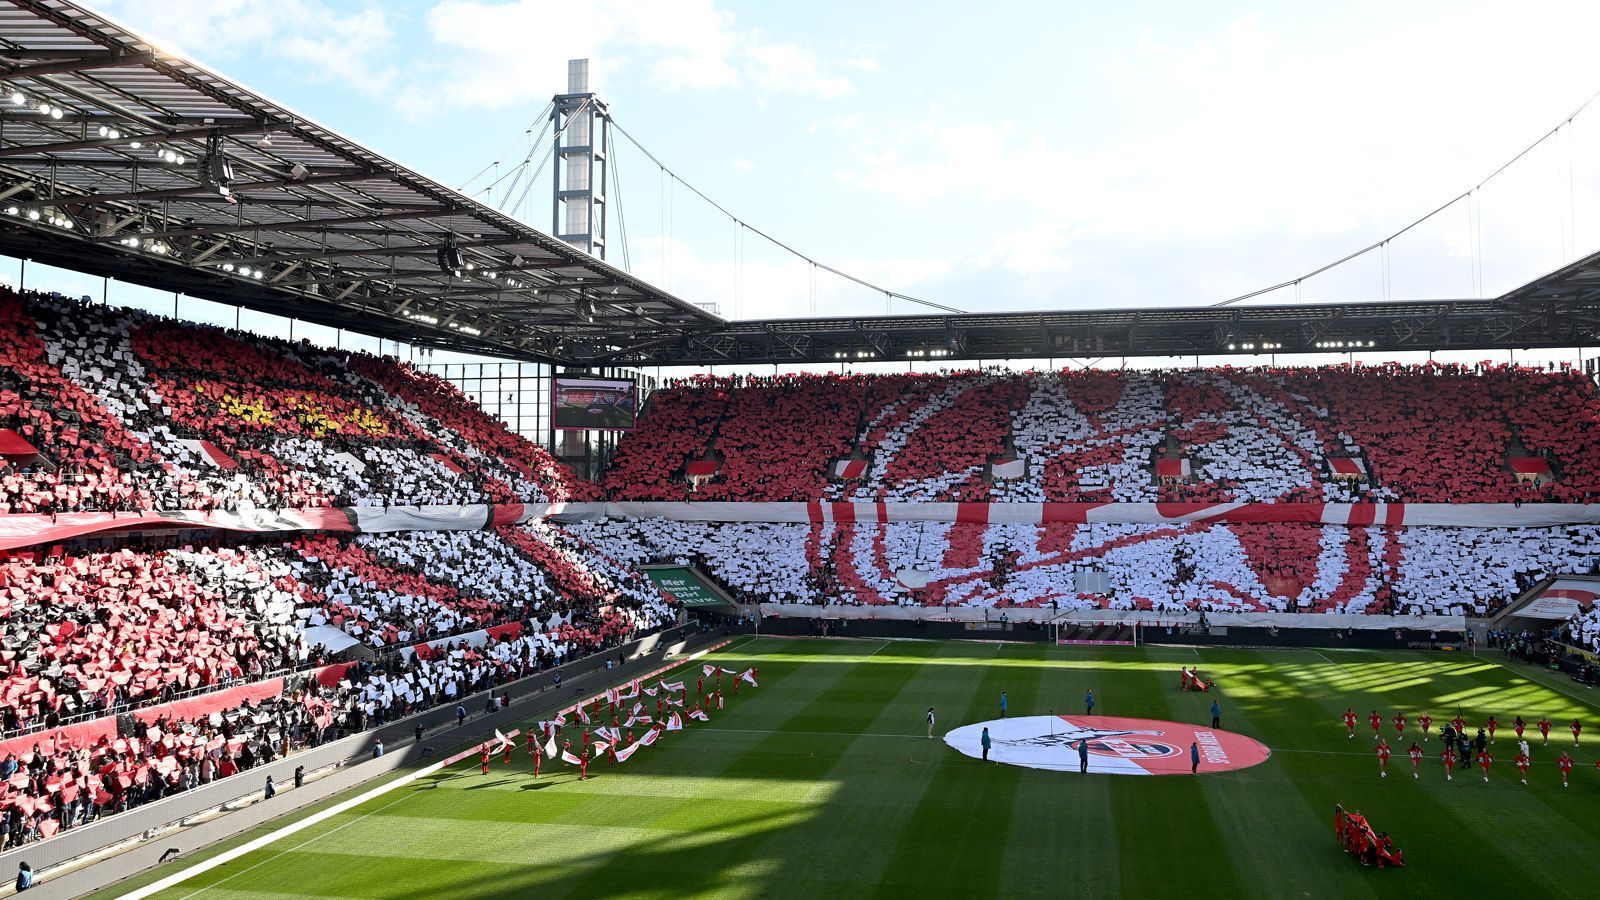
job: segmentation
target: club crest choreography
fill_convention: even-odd
[[[1083,764],[1083,745],[1087,748],[1087,771],[1098,774],[1171,775],[1237,770],[1258,764],[1270,757],[1270,750],[1255,739],[1234,733],[1185,723],[1100,716],[1032,716],[987,721],[959,727],[945,735],[945,743],[966,755],[982,760],[981,733],[986,726],[991,734],[990,760],[1001,763],[1077,773]]]

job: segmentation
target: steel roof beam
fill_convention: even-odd
[[[33,78],[43,75],[65,74],[105,68],[116,68],[148,65],[156,60],[153,52],[125,53],[113,51],[96,52],[92,52],[75,58],[64,58],[54,62],[15,67],[0,73],[0,82]],[[0,57],[11,58],[11,51],[0,51]]]

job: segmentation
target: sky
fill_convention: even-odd
[[[566,59],[587,56],[616,121],[678,175],[747,222],[820,261],[892,290],[968,311],[1208,304],[1293,278],[1386,236],[1464,192],[1570,115],[1600,88],[1591,35],[1600,32],[1600,3],[1347,2],[1342,4],[937,2],[730,3],[719,0],[395,0],[102,0],[98,8],[135,31],[443,183],[473,193],[523,160],[549,97],[565,88]],[[1262,301],[1407,299],[1496,295],[1600,246],[1600,103],[1505,173],[1388,247]],[[688,300],[717,302],[723,315],[742,318],[918,311],[820,272],[712,211],[625,141],[613,154],[630,269]],[[477,196],[549,229],[548,170],[522,205],[499,189]],[[623,263],[618,221],[613,218],[611,262]]]

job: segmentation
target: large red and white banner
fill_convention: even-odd
[[[320,531],[352,533],[476,530],[543,519],[567,522],[603,518],[662,518],[680,521],[867,524],[905,522],[949,522],[979,524],[1189,524],[1302,523],[1364,527],[1544,527],[1600,523],[1600,504],[1272,503],[993,503],[833,502],[645,502],[343,507],[221,511],[176,510],[141,514],[100,512],[0,515],[0,550],[47,544],[91,534],[201,528],[249,532],[289,532]]]
[[[141,513],[86,512],[57,514],[0,514],[0,550],[54,543],[88,535],[201,528],[245,532],[308,532],[373,533],[407,531],[445,531],[476,530],[539,519],[571,520],[600,517],[604,503],[578,504],[484,504],[417,506],[328,507],[273,510],[182,510]]]
[[[1600,504],[1578,504],[1300,503],[1120,503],[986,503],[824,502],[619,502],[603,504],[606,517],[663,518],[683,521],[825,523],[951,522],[981,524],[1189,524],[1302,523],[1367,527],[1437,526],[1442,527],[1548,527],[1573,524],[1600,524]]]

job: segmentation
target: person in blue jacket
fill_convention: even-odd
[[[1006,691],[1002,691],[999,704],[1000,716],[1002,719],[1006,718],[1008,705],[1007,695]]]
[[[34,885],[34,878],[32,870],[27,862],[20,863],[15,885],[15,891],[20,892],[31,889]]]
[[[1093,710],[1095,705],[1095,701],[1092,689],[1086,692],[1085,700],[1086,710],[1086,715],[1093,715]]]
[[[1213,728],[1220,728],[1220,702],[1215,699],[1211,707],[1212,725]]]
[[[1089,758],[1088,739],[1083,739],[1078,742],[1078,748],[1080,764],[1080,774],[1087,774],[1088,770]]]
[[[1191,774],[1197,774],[1200,761],[1200,753],[1197,741],[1191,743],[1190,753],[1191,759]]]
[[[988,728],[984,727],[981,734],[980,741],[982,752],[982,760],[988,761],[992,743]]]

